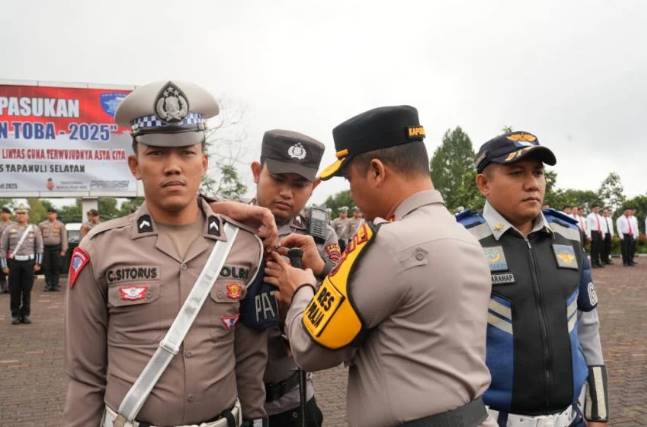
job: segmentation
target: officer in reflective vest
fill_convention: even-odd
[[[522,131],[503,134],[483,144],[478,153],[476,163],[478,188],[487,200],[482,213],[466,211],[458,215],[458,219],[480,242],[488,258],[492,282],[487,331],[487,363],[492,375],[492,382],[484,397],[491,414],[501,426],[551,425],[556,427],[579,426],[595,426],[605,425],[608,418],[607,377],[600,343],[596,296],[588,259],[582,248],[577,222],[571,217],[552,209],[542,210],[546,183],[543,164],[555,165],[555,155],[546,147],[540,145],[536,136]]]
[[[275,129],[265,132],[262,142],[260,161],[254,161],[251,166],[256,188],[255,205],[270,209],[276,220],[280,237],[293,233],[313,235],[317,241],[318,252],[326,266],[323,275],[332,269],[341,256],[336,233],[325,221],[315,224],[318,219],[311,214],[305,216],[300,214],[319,182],[316,175],[325,148],[322,143],[306,135],[292,131]],[[265,372],[266,402],[265,406],[271,426],[285,427],[305,425],[315,427],[322,425],[322,414],[315,401],[313,384],[309,374],[307,379],[306,402],[300,402],[299,371],[289,352],[289,344],[284,337],[280,328],[280,318],[274,294],[277,288],[264,283],[264,275],[259,275],[255,284],[249,291],[241,307],[247,320],[252,319],[250,326],[258,329],[269,328],[268,363]],[[305,420],[301,419],[300,404],[304,404]]]

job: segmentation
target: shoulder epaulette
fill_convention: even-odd
[[[257,230],[243,223],[236,221],[229,217],[224,215],[219,214],[216,216],[218,216],[225,221],[239,228],[249,232],[255,235],[257,234]]]
[[[99,223],[89,230],[86,236],[88,239],[92,239],[98,235],[113,229],[122,228],[126,227],[132,223],[132,219],[134,214],[130,214],[130,215]]]
[[[557,222],[566,227],[577,227],[578,222],[564,213],[560,211],[550,208],[542,210],[546,220],[550,223]]]
[[[485,220],[482,215],[478,212],[468,209],[466,209],[455,215],[456,220],[466,228],[468,229],[481,224],[485,223]]]

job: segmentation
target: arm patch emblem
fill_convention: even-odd
[[[323,281],[317,292],[305,310],[303,318],[305,329],[314,341],[326,348],[335,350],[351,345],[364,329],[362,321],[349,297],[349,279],[361,256],[374,240],[377,229],[373,229],[369,224],[363,224],[353,238],[342,258],[335,268]]]
[[[69,270],[68,275],[68,283],[70,288],[74,287],[79,275],[85,267],[90,261],[90,257],[89,253],[80,247],[76,247],[73,252]]]
[[[341,257],[341,251],[339,245],[336,243],[332,243],[325,246],[325,251],[329,259],[333,262],[338,262]]]

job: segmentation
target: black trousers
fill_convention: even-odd
[[[603,244],[602,259],[603,263],[610,264],[611,262],[611,256],[610,258],[611,252],[612,243],[611,234],[609,233],[605,233],[604,238]]]
[[[298,406],[297,408],[278,414],[269,417],[269,427],[301,427],[301,422],[300,409]],[[306,420],[305,425],[308,427],[321,427],[323,420],[323,414],[317,405],[314,397],[306,403],[305,410],[305,416]]]
[[[60,255],[61,249],[61,245],[47,245],[44,249],[44,255],[43,270],[45,277],[45,287],[51,289],[58,288],[59,284],[59,279],[61,264],[61,259]]]
[[[624,234],[621,243],[621,250],[623,262],[624,266],[633,263],[634,248],[635,248],[633,236],[628,234]]]
[[[22,317],[30,315],[31,292],[33,287],[34,277],[34,260],[23,261],[9,260],[8,264],[10,271],[9,275],[10,291],[10,307],[12,317]]]
[[[602,265],[602,258],[603,244],[604,244],[602,235],[600,231],[591,231],[591,262],[593,265],[600,266]]]

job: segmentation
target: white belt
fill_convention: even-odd
[[[527,416],[508,413],[507,423],[504,425],[507,427],[566,427],[570,426],[577,417],[578,413],[574,406],[570,405],[567,409],[560,413],[548,415],[534,416]],[[499,411],[488,408],[488,412],[490,416],[497,420],[499,415]]]
[[[222,417],[214,421],[196,424],[177,426],[175,427],[228,427],[228,423],[226,418]],[[113,427],[113,424],[118,414],[106,405],[101,427]],[[243,421],[240,402],[237,398],[235,405],[230,411],[234,418],[236,427],[240,427]],[[125,427],[136,427],[141,426],[139,422],[135,421],[131,423],[126,422]],[[155,425],[150,427],[156,427]]]
[[[17,255],[13,256],[13,259],[17,261],[24,261],[33,260],[35,259],[34,255]]]

